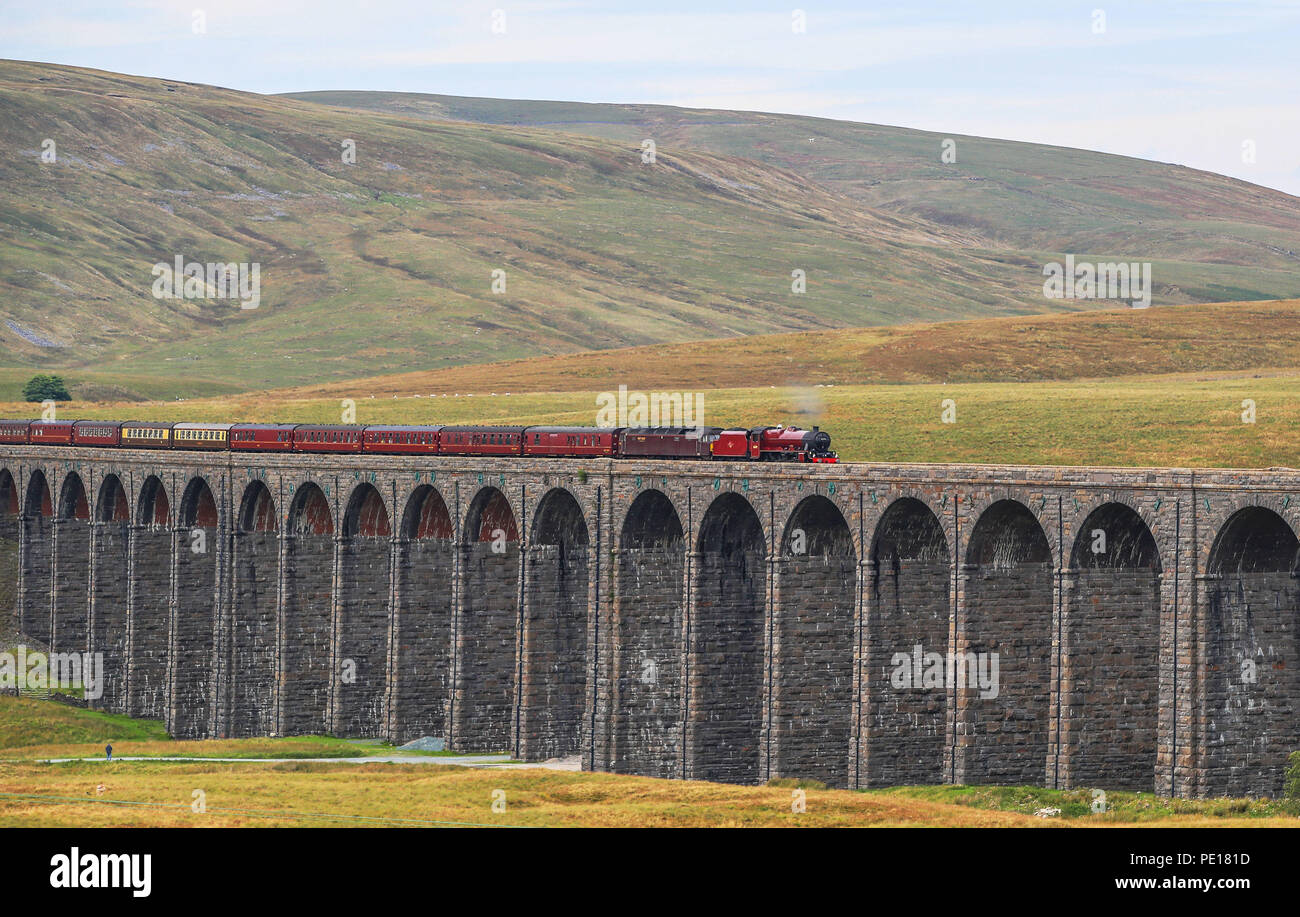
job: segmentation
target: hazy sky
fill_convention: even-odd
[[[382,89],[515,98],[654,103],[787,112],[1080,147],[1186,164],[1300,194],[1300,0],[1154,0],[1147,2],[850,3],[824,2],[715,4],[674,0],[635,3],[517,2],[462,3],[306,0],[133,0],[22,2],[0,0],[0,56],[62,63],[267,92],[318,89]]]

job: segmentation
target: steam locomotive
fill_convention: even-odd
[[[738,429],[703,427],[608,428],[549,426],[462,426],[163,423],[153,422],[0,420],[0,444],[60,445],[86,447],[248,452],[351,453],[426,455],[589,457],[640,459],[675,459],[836,463],[830,436],[816,427],[807,431],[794,426],[772,426]]]

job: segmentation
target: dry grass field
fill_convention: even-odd
[[[910,787],[867,791],[829,790],[818,784],[786,780],[755,787],[540,769],[487,770],[435,763],[342,763],[328,760],[366,747],[326,737],[175,742],[156,736],[158,724],[69,709],[54,702],[0,697],[0,735],[9,737],[0,751],[0,826],[516,826],[587,827],[1114,826],[1131,825],[1300,826],[1295,803],[1242,800],[1162,800],[1148,794],[1113,793],[1108,813],[1093,813],[1090,790],[1066,792],[1024,787]],[[291,762],[102,761],[104,738],[112,738],[116,756],[302,757]],[[807,811],[793,812],[796,789],[803,791]],[[1043,808],[1060,808],[1060,816],[1040,819],[1033,814]],[[505,811],[492,809],[498,791],[504,792]],[[63,757],[94,759],[49,764],[43,759]],[[115,738],[131,729],[148,739]],[[195,798],[202,798],[204,811],[194,811]],[[25,735],[42,744],[21,744]]]

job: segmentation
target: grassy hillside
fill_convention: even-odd
[[[344,399],[354,400],[359,423],[595,423],[598,395],[626,384],[630,390],[703,392],[706,423],[721,425],[778,422],[825,426],[844,460],[1219,467],[1300,467],[1300,351],[1300,301],[1284,301],[957,322],[884,329],[858,329],[590,353],[182,401],[72,403],[61,408],[62,417],[248,421],[275,419],[300,422],[338,421]],[[0,401],[0,416],[30,416],[32,406]],[[940,404],[947,398],[957,403],[957,423],[941,423]],[[1256,423],[1242,423],[1242,401],[1255,401]]]
[[[1016,212],[1038,230],[1020,237],[869,200],[853,182],[877,183],[876,171],[851,157],[842,163],[845,180],[771,156],[760,131],[724,150],[661,145],[655,166],[641,163],[639,141],[565,133],[556,126],[523,127],[332,107],[304,101],[49,65],[4,61],[0,66],[0,141],[17,154],[0,159],[0,369],[0,385],[11,385],[39,366],[83,380],[82,397],[172,398],[295,385],[602,348],[975,316],[1026,314],[1081,305],[1043,299],[1041,264],[1061,256],[1050,245],[1083,240],[1054,233],[1031,206]],[[1160,251],[1148,246],[1171,228],[1099,216],[1132,194],[1099,195],[1089,219],[1130,226],[1131,236],[1104,235],[1107,256],[1154,259],[1158,303],[1196,300],[1300,295],[1300,272],[1288,255],[1243,249],[1224,214],[1291,251],[1293,199],[1182,169],[1167,179],[1196,207],[1170,206],[1171,219],[1220,240],[1213,252],[1192,240]],[[155,300],[151,265],[179,256],[202,262],[255,261],[261,265],[262,303],[255,311],[217,300]],[[1132,161],[1081,153],[1092,172],[1075,169],[1053,183],[1093,189],[1103,171],[1128,176]],[[845,126],[845,143],[885,162],[897,156],[886,141],[853,134],[860,126]],[[967,198],[965,179],[940,183],[990,218],[1008,207],[1004,198]],[[1008,162],[1045,158],[1041,148],[1010,144],[1002,151]],[[807,271],[807,293],[790,293],[793,269]],[[506,292],[491,292],[492,270],[506,270]],[[56,142],[57,162],[41,162],[45,138]],[[344,140],[356,141],[356,164],[341,161]],[[1044,187],[1028,170],[1026,201]]]
[[[1156,272],[1157,283],[1178,286],[1185,299],[1166,289],[1173,301],[1272,298],[1271,270],[1292,273],[1300,266],[1300,199],[1237,180],[1174,165],[1074,149],[784,114],[686,109],[664,106],[510,100],[383,92],[306,92],[291,97],[340,107],[483,124],[544,127],[548,130],[605,137],[633,144],[652,137],[660,150],[692,150],[750,158],[789,171],[879,211],[924,220],[986,246],[1034,250],[1108,253],[1140,260],[1197,262],[1220,266],[1222,274],[1198,280]],[[941,162],[943,140],[955,141],[956,162]],[[1230,266],[1264,270],[1259,276]]]
[[[1110,378],[1144,374],[1249,371],[1300,367],[1300,300],[1186,306],[1178,309],[1125,310],[759,336],[518,360],[309,386],[276,393],[278,399],[406,396],[451,393],[600,391],[616,389],[690,391],[730,387],[884,383],[1020,382]],[[0,397],[18,389],[0,384]]]
[[[102,755],[105,742],[155,742],[167,739],[167,733],[161,721],[132,718],[72,707],[52,701],[4,696],[0,698],[0,750],[55,743],[80,743],[94,747],[81,749],[83,754],[93,752]]]

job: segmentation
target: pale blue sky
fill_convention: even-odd
[[[132,0],[26,2],[0,0],[0,56],[62,63],[267,92],[319,89],[380,89],[518,98],[654,103],[788,112],[1081,147],[1210,169],[1300,195],[1300,63],[1300,0],[1191,0],[873,4],[825,2],[714,4],[703,2],[604,3],[491,0],[484,3],[300,0]],[[806,32],[793,29],[796,8],[806,15]],[[504,11],[504,33],[492,30],[496,10]],[[1255,162],[1242,161],[1245,142],[1253,142]],[[206,31],[195,34],[194,11],[204,15]],[[1104,30],[1095,31],[1096,11],[1104,12]]]

